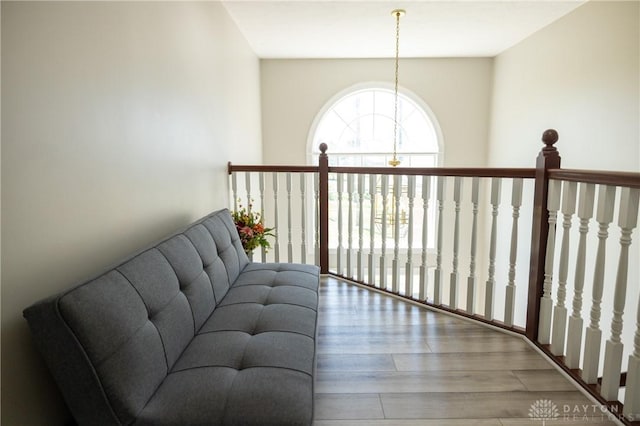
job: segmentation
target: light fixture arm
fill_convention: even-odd
[[[400,18],[406,14],[406,11],[402,9],[394,9],[391,13],[396,19],[395,53],[395,67],[394,90],[394,120],[393,143],[393,156],[389,163],[390,166],[396,167],[401,163],[397,156],[398,134],[398,92],[399,70],[399,51],[400,29]]]

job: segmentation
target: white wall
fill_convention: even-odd
[[[540,138],[546,128],[558,129],[560,139],[556,145],[562,157],[562,167],[569,168],[640,171],[640,32],[640,2],[607,2],[591,1],[510,49],[496,57],[489,155],[489,166],[533,166],[531,161],[542,146]]]
[[[21,309],[102,269],[118,259],[213,210],[228,206],[226,162],[261,162],[259,62],[219,2],[80,2],[60,3],[2,2],[2,425],[62,425],[69,416],[33,345]]]
[[[542,148],[541,135],[546,128],[556,128],[560,138],[556,146],[562,156],[562,168],[640,171],[640,2],[591,1],[496,57],[488,166],[532,167],[532,160]],[[631,248],[627,300],[625,311],[625,352],[632,350],[632,335],[635,330],[635,314],[638,297],[640,246],[637,228]],[[607,273],[601,325],[605,340],[609,335],[613,289],[618,258],[620,233],[616,214],[609,231],[607,255]],[[582,316],[588,319],[591,302],[591,287],[595,257],[597,224],[591,220]],[[574,263],[578,239],[577,230],[578,222],[574,214],[570,248],[567,305],[571,312],[574,278]],[[503,245],[497,255],[499,271],[507,271],[508,252]],[[559,254],[562,226],[557,225],[556,258]],[[501,223],[501,232],[508,232],[510,224],[507,217]],[[553,287],[557,285],[557,260]],[[527,264],[518,273],[527,275]],[[533,193],[525,192],[524,199],[530,199]],[[627,362],[626,352],[623,363]]]
[[[306,164],[307,139],[314,117],[332,97],[345,89],[358,84],[369,82],[393,83],[394,64],[392,59],[280,60],[261,60],[261,73],[263,133],[263,157],[265,164]],[[400,85],[421,98],[431,109],[439,122],[444,138],[445,151],[444,166],[484,166],[486,160],[493,61],[489,58],[471,59],[400,59]]]

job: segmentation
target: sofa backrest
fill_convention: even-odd
[[[30,325],[36,344],[48,365],[77,421],[81,424],[128,424],[133,421],[162,382],[183,350],[212,312],[249,261],[243,250],[228,209],[211,214],[158,244],[139,253],[101,275],[70,290],[29,307],[24,313]]]

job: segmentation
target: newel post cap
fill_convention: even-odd
[[[543,143],[546,145],[544,149],[556,149],[552,146],[558,141],[559,137],[557,131],[553,129],[548,129],[543,133],[542,138]]]
[[[328,147],[326,143],[321,143],[319,146],[320,152],[325,155],[328,148]]]

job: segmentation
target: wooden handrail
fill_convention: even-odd
[[[234,172],[280,172],[303,173],[314,173],[319,171],[319,166],[305,166],[283,165],[236,165],[229,162],[227,168],[228,174],[232,174]]]
[[[491,177],[512,178],[522,178],[531,179],[535,178],[535,168],[457,168],[447,167],[425,168],[360,167],[331,166],[327,169],[330,173],[373,174],[429,176]],[[601,171],[574,169],[549,169],[547,173],[549,179],[609,185],[636,188],[640,188],[640,173],[632,172]],[[239,165],[228,162],[228,173],[237,172],[277,172],[312,173],[320,171],[318,166],[270,165]]]
[[[490,177],[513,178],[529,178],[533,179],[535,176],[535,168],[462,168],[440,167],[433,168],[399,167],[394,168],[390,167],[355,167],[333,166],[328,168],[330,173],[365,174],[405,175],[426,176],[441,176],[464,177]]]
[[[598,184],[636,188],[640,188],[640,173],[628,172],[601,171],[569,169],[550,169],[548,172],[549,179]]]
[[[362,174],[372,174],[428,176],[477,177],[525,178],[532,179],[535,177],[535,169],[531,168],[452,168],[448,167],[426,168],[402,168],[380,167],[355,167],[331,166],[327,168],[329,173]],[[319,166],[268,165],[236,165],[228,162],[228,173],[239,172],[277,172],[310,173],[319,172]]]

